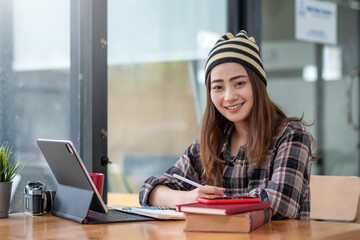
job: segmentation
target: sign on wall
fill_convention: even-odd
[[[336,3],[315,1],[309,0],[296,0],[295,13],[295,36],[297,40],[301,40],[326,44],[336,44],[337,40],[337,7]]]

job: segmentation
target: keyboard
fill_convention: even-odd
[[[83,220],[83,223],[91,224],[102,223],[108,223],[129,222],[148,221],[152,221],[157,219],[155,219],[150,217],[138,215],[136,214],[123,212],[116,210],[109,210],[108,214],[89,210],[86,219]]]

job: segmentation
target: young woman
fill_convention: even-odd
[[[153,176],[146,180],[140,191],[139,198],[142,205],[166,206],[173,207],[180,204],[196,202],[198,197],[230,195],[238,195],[245,194],[260,198],[264,201],[269,201],[273,214],[272,219],[294,218],[299,219],[309,219],[310,207],[310,191],[309,187],[311,160],[311,136],[307,131],[301,119],[288,117],[269,99],[266,89],[267,82],[259,52],[259,48],[252,37],[248,37],[244,30],[235,36],[229,33],[220,38],[209,54],[205,70],[206,74],[207,102],[202,124],[201,134],[187,149],[177,162],[161,176]],[[180,181],[173,177],[174,173],[206,186],[197,188],[185,182]]]

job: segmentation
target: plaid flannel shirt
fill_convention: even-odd
[[[230,150],[229,141],[225,142],[222,154],[225,161],[223,168],[223,185],[226,195],[236,195],[247,194],[254,197],[259,197],[264,201],[269,201],[273,216],[272,219],[277,219],[292,218],[305,220],[309,220],[310,210],[310,190],[309,186],[311,165],[311,139],[309,134],[303,125],[299,122],[292,121],[288,123],[280,133],[272,139],[272,143],[266,155],[258,166],[250,165],[245,156],[245,147],[241,146],[238,152],[237,156],[232,156]],[[139,200],[142,205],[148,205],[148,198],[149,194],[154,187],[160,184],[165,185],[173,189],[187,191],[194,189],[195,187],[172,177],[172,174],[176,173],[200,184],[201,180],[202,165],[199,154],[199,138],[197,138],[188,148],[178,161],[161,176],[154,176],[147,179],[141,188],[139,195]]]

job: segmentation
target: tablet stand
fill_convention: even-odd
[[[73,187],[65,185],[59,184],[57,190],[55,198],[53,205],[52,212],[53,215],[72,220],[81,223],[86,219],[87,214],[92,202],[94,191],[90,190]]]

